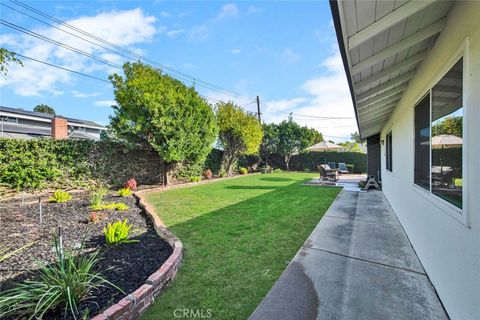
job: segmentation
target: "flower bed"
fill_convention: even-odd
[[[91,298],[80,303],[80,313],[92,316],[100,313],[126,296],[131,297],[148,283],[172,254],[173,248],[157,234],[150,216],[146,215],[136,204],[137,200],[133,196],[121,197],[109,196],[105,197],[105,202],[122,202],[130,208],[125,211],[113,211],[103,212],[103,219],[95,223],[87,223],[90,210],[88,195],[84,193],[74,195],[73,199],[65,203],[50,203],[42,202],[42,220],[40,225],[39,201],[26,202],[23,206],[19,198],[0,202],[0,208],[2,223],[2,232],[0,236],[0,243],[14,249],[37,240],[33,245],[1,263],[0,270],[0,289],[3,291],[28,278],[34,278],[38,272],[36,261],[51,263],[54,257],[52,236],[60,228],[65,248],[78,248],[85,241],[84,252],[99,250],[102,258],[95,268],[109,281],[124,290],[125,294],[108,285],[93,292]],[[106,246],[103,229],[106,224],[126,219],[132,226],[130,238],[140,242],[119,244],[112,246]],[[48,314],[48,319],[64,318],[63,309]]]

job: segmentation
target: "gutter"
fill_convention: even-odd
[[[349,86],[350,92],[355,114],[357,125],[361,139],[365,139],[367,137],[363,137],[361,133],[356,105],[355,95],[353,87],[353,83],[351,75],[349,68],[345,44],[343,40],[343,35],[338,4],[338,0],[329,0],[332,15],[338,43],[347,79]]]

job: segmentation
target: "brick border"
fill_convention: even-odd
[[[172,232],[168,230],[159,217],[155,212],[154,208],[146,200],[143,194],[153,192],[159,192],[173,189],[205,184],[247,176],[248,175],[237,175],[235,176],[205,180],[198,182],[191,182],[168,186],[156,187],[135,192],[133,195],[137,200],[139,205],[151,219],[157,234],[173,248],[172,254],[156,272],[149,276],[145,283],[132,293],[128,295],[101,313],[92,318],[91,320],[118,320],[137,319],[154,301],[155,297],[163,292],[175,276],[181,264],[183,255],[183,244]]]
[[[183,244],[175,235],[166,228],[160,219],[156,214],[152,206],[148,204],[143,193],[154,191],[152,190],[143,190],[133,194],[137,200],[139,206],[143,209],[153,222],[156,233],[174,249],[170,256],[158,270],[149,276],[145,283],[132,293],[128,295],[101,313],[92,318],[92,320],[116,320],[137,319],[153,302],[156,296],[162,293],[175,276],[182,262],[183,250]]]

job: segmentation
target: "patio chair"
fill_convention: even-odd
[[[342,174],[348,174],[349,172],[345,163],[338,163],[338,171]]]
[[[336,181],[337,179],[337,170],[335,169],[331,169],[329,165],[328,164],[324,164],[322,165],[318,165],[317,167],[320,173],[320,179],[323,180]]]
[[[336,169],[336,166],[335,162],[328,162],[328,166],[329,165],[331,169]]]

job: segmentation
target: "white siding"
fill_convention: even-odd
[[[411,81],[400,102],[381,133],[381,139],[385,141],[385,136],[391,129],[393,133],[393,173],[385,171],[385,143],[381,152],[383,187],[385,193],[403,226],[446,309],[452,319],[480,319],[480,157],[480,1],[460,1],[455,3],[448,17],[447,26],[426,59],[422,62],[415,78]],[[467,36],[470,40],[469,57],[469,69],[463,70],[468,73],[468,82],[463,85],[467,87],[468,95],[463,99],[466,106],[464,124],[467,128],[465,144],[468,177],[464,185],[464,192],[467,192],[467,206],[470,220],[470,228],[451,216],[435,197],[413,185],[414,162],[413,129],[413,107],[421,97],[437,80],[464,41]]]

